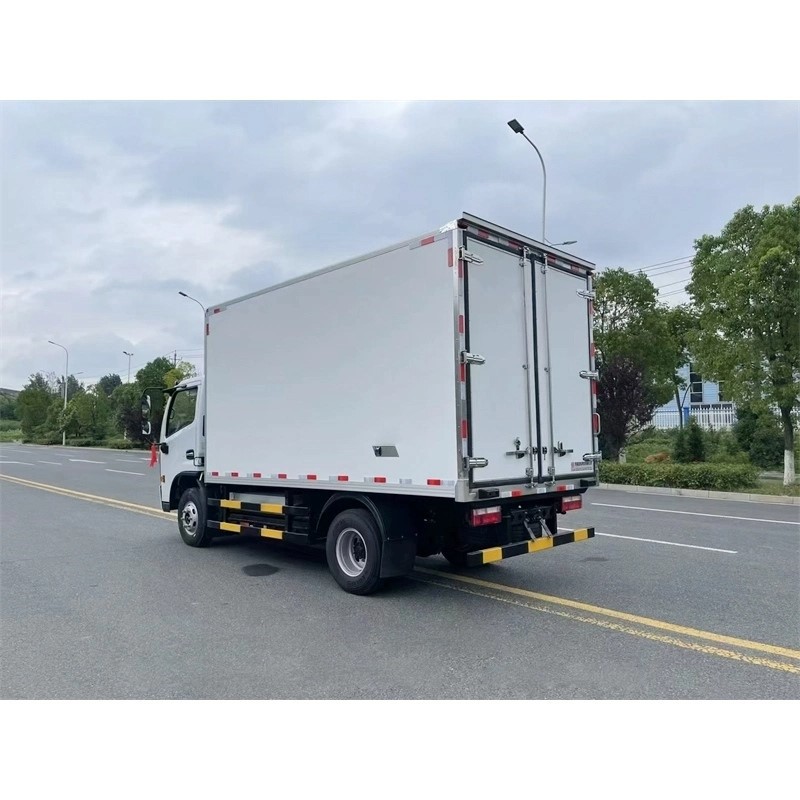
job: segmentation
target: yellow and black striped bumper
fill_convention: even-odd
[[[557,534],[551,537],[545,537],[471,552],[466,555],[466,566],[479,566],[519,555],[547,550],[560,545],[589,539],[594,537],[595,533],[594,528],[586,528]]]

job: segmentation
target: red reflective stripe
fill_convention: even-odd
[[[554,488],[556,488],[556,491],[565,491],[567,490],[567,486],[565,485],[558,485]]]
[[[591,383],[591,394],[594,396],[598,395],[597,394],[597,381],[593,379],[589,382]]]
[[[466,382],[466,365],[461,363],[460,368],[460,381],[462,382]]]
[[[373,479],[375,483],[386,483],[387,481],[386,477],[378,476],[377,476],[373,478]]]
[[[485,231],[480,230],[479,229],[478,234],[480,237],[488,239],[489,237],[489,233]]]
[[[588,303],[589,316],[592,317],[594,314],[594,306],[593,301],[590,300]]]
[[[219,476],[219,472],[217,471],[213,471],[212,470],[211,475],[215,477]]]
[[[287,478],[287,474],[283,473],[279,473],[278,476],[279,479],[285,479]]]
[[[230,473],[231,477],[239,477],[239,473],[238,471],[236,472],[232,472]]]
[[[451,247],[449,248],[448,249],[448,265],[449,267],[453,267],[454,261],[453,252],[453,248]]]
[[[590,346],[589,350],[591,359],[592,358],[594,358],[596,353],[596,347],[594,342],[590,342]]]
[[[461,425],[461,430],[462,438],[466,439],[467,437],[468,439],[468,425],[467,420],[462,420]]]
[[[317,475],[315,474],[309,474],[305,476],[307,480],[317,480]]]
[[[600,418],[599,414],[595,412],[592,416],[593,420],[593,434],[599,434],[601,425]]]
[[[523,494],[522,490],[512,490],[511,492],[511,496],[513,497],[517,497],[522,495]]]
[[[214,314],[220,313],[221,309],[222,308],[215,308],[213,311]]]
[[[208,336],[210,332],[209,324],[207,323],[206,322],[205,328],[206,336]]]
[[[256,473],[253,473],[253,478],[260,478],[262,477],[262,473],[258,472],[254,472]]]
[[[433,479],[429,478],[428,480],[427,478],[427,484],[433,486],[438,486],[442,483],[441,479]]]
[[[345,475],[340,475],[336,477],[338,481],[349,481],[349,476]]]
[[[429,236],[422,240],[421,239],[420,245],[422,246],[427,245],[434,242],[435,241],[435,237],[433,236]]]
[[[458,272],[459,278],[463,278],[464,272],[464,264],[463,260],[459,260],[458,263]]]
[[[464,317],[463,315],[459,315],[458,322],[458,330],[460,334],[464,334]]]

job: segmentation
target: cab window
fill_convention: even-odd
[[[177,392],[170,406],[167,422],[166,433],[166,437],[169,437],[193,422],[195,414],[197,395],[197,387]]]

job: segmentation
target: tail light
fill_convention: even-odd
[[[596,435],[600,433],[601,426],[600,419],[600,415],[596,412],[592,414],[592,421],[593,433]]]
[[[564,513],[568,511],[576,510],[582,508],[582,500],[581,496],[574,496],[570,497],[565,497],[561,499],[561,513]]]
[[[485,508],[473,509],[469,519],[469,524],[474,527],[496,524],[502,522],[502,512],[500,507],[489,507]]]

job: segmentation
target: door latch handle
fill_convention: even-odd
[[[575,452],[571,449],[564,449],[562,442],[558,442],[556,448],[554,448],[554,453],[560,457],[562,457],[567,454]]]
[[[514,439],[515,450],[511,451],[506,451],[505,455],[514,456],[518,459],[523,458],[530,453],[530,448],[521,449],[521,442],[519,438]]]
[[[187,460],[193,460],[194,458],[194,451],[195,450],[191,449],[186,451],[185,456]]]

